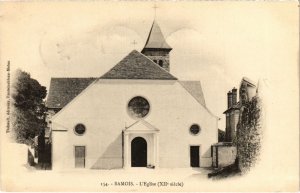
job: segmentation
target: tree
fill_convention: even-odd
[[[261,101],[259,97],[255,96],[249,101],[243,103],[240,113],[240,117],[238,125],[237,135],[237,139],[236,144],[237,142],[238,158],[238,165],[241,171],[245,172],[249,170],[253,166],[254,166],[258,158],[261,146],[262,129],[261,118]]]
[[[44,99],[46,96],[46,87],[40,85],[38,81],[30,77],[30,74],[18,69],[16,72],[16,78],[13,83],[12,88],[13,92],[12,97],[12,107],[13,109],[11,117],[12,121],[12,132],[15,139],[18,143],[22,143],[31,144],[35,136],[40,134],[41,131],[46,127],[45,116],[46,108],[44,103]]]

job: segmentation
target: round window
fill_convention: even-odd
[[[131,99],[128,104],[128,110],[130,115],[136,118],[142,118],[146,116],[149,113],[150,107],[149,103],[145,98],[138,96]]]
[[[85,133],[86,129],[84,125],[82,124],[78,124],[76,125],[74,130],[76,134],[81,135],[83,135]]]
[[[193,124],[190,128],[190,132],[195,135],[199,133],[200,132],[200,128],[199,125],[195,124]]]

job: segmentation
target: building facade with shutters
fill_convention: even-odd
[[[51,129],[52,151],[52,163],[53,169],[61,170],[77,168],[96,169],[109,169],[138,167],[165,168],[208,167],[212,165],[211,145],[218,141],[218,122],[219,118],[212,114],[206,105],[200,81],[180,81],[170,73],[170,65],[169,54],[172,49],[167,43],[156,21],[154,21],[144,48],[141,52],[134,50],[125,57],[105,74],[96,78],[51,78],[50,89],[46,104],[49,112],[49,125]]]

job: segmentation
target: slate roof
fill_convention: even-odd
[[[144,47],[144,49],[147,48],[154,49],[152,48],[167,49],[172,49],[168,44],[165,39],[163,35],[159,26],[155,20],[154,20],[148,36],[146,43]]]
[[[62,108],[67,104],[79,94],[97,78],[51,78],[49,93],[47,98],[46,105],[49,108]]]
[[[162,80],[177,80],[177,78],[172,75],[167,71],[159,66],[146,56],[139,52],[135,50],[134,50],[130,53],[111,69],[106,73],[102,76],[101,75],[100,79],[150,79],[155,80],[153,79]]]
[[[205,107],[206,107],[205,99],[203,93],[201,85],[201,82],[199,81],[179,81],[179,82],[193,97],[201,104]]]
[[[233,106],[227,109],[227,110],[222,113],[225,114],[233,110],[239,110],[241,107],[241,103],[239,102],[235,103],[237,104],[231,105]]]

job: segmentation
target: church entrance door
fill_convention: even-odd
[[[141,137],[137,137],[133,139],[131,143],[131,166],[134,167],[146,167],[147,165],[147,143],[145,139]]]
[[[200,161],[199,157],[200,158],[199,154],[200,154],[199,150],[199,146],[190,146],[190,163],[191,167],[200,167]]]

